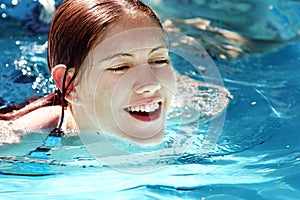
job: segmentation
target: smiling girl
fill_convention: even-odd
[[[0,119],[6,119],[1,123],[28,131],[55,128],[52,133],[60,135],[63,130],[92,131],[100,133],[113,135],[140,144],[150,144],[160,142],[164,135],[166,117],[176,92],[175,75],[170,62],[168,46],[161,23],[153,11],[140,0],[65,0],[58,9],[53,17],[48,40],[48,67],[55,82],[60,91],[58,94],[51,94],[30,104],[18,111],[1,115]],[[54,104],[54,98],[58,103]]]

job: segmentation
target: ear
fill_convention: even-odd
[[[67,73],[65,81],[65,87],[68,85],[74,73],[74,68],[72,68],[68,70],[66,66],[62,64],[58,64],[52,69],[51,74],[56,84],[60,91],[62,91],[63,87],[64,76],[66,72]],[[65,99],[69,102],[73,104],[77,104],[78,103],[78,99],[76,91],[76,89],[73,82],[72,82],[69,87],[67,92],[66,93]]]

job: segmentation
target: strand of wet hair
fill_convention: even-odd
[[[62,129],[63,122],[65,113],[64,110],[67,103],[65,99],[65,98],[67,94],[68,90],[73,80],[74,82],[75,77],[73,74],[73,76],[66,86],[67,72],[66,70],[63,77],[62,88],[63,88],[61,92],[60,99],[61,97],[61,116],[58,125],[50,132],[49,136],[60,137],[62,137],[64,135],[64,131]],[[76,75],[76,70],[75,73]]]

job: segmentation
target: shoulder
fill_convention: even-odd
[[[39,108],[30,112],[23,116],[13,121],[14,126],[18,126],[17,127],[26,129],[30,131],[47,129],[55,128],[60,118],[61,114],[61,106],[47,106],[45,107]]]
[[[19,143],[21,140],[21,136],[25,135],[33,131],[39,131],[44,130],[51,129],[55,128],[60,118],[61,112],[61,106],[50,106],[39,108],[30,112],[15,120],[0,120],[0,147],[4,144],[8,144]]]

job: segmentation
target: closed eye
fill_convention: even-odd
[[[158,58],[160,59],[156,59],[149,62],[150,64],[155,66],[158,67],[162,67],[168,65],[170,63],[169,59],[165,58]]]
[[[109,68],[107,70],[117,74],[122,74],[123,73],[130,68],[130,66],[124,65],[121,66]]]
[[[158,64],[162,64],[169,63],[167,59],[163,59],[161,60],[157,60],[153,63]]]

